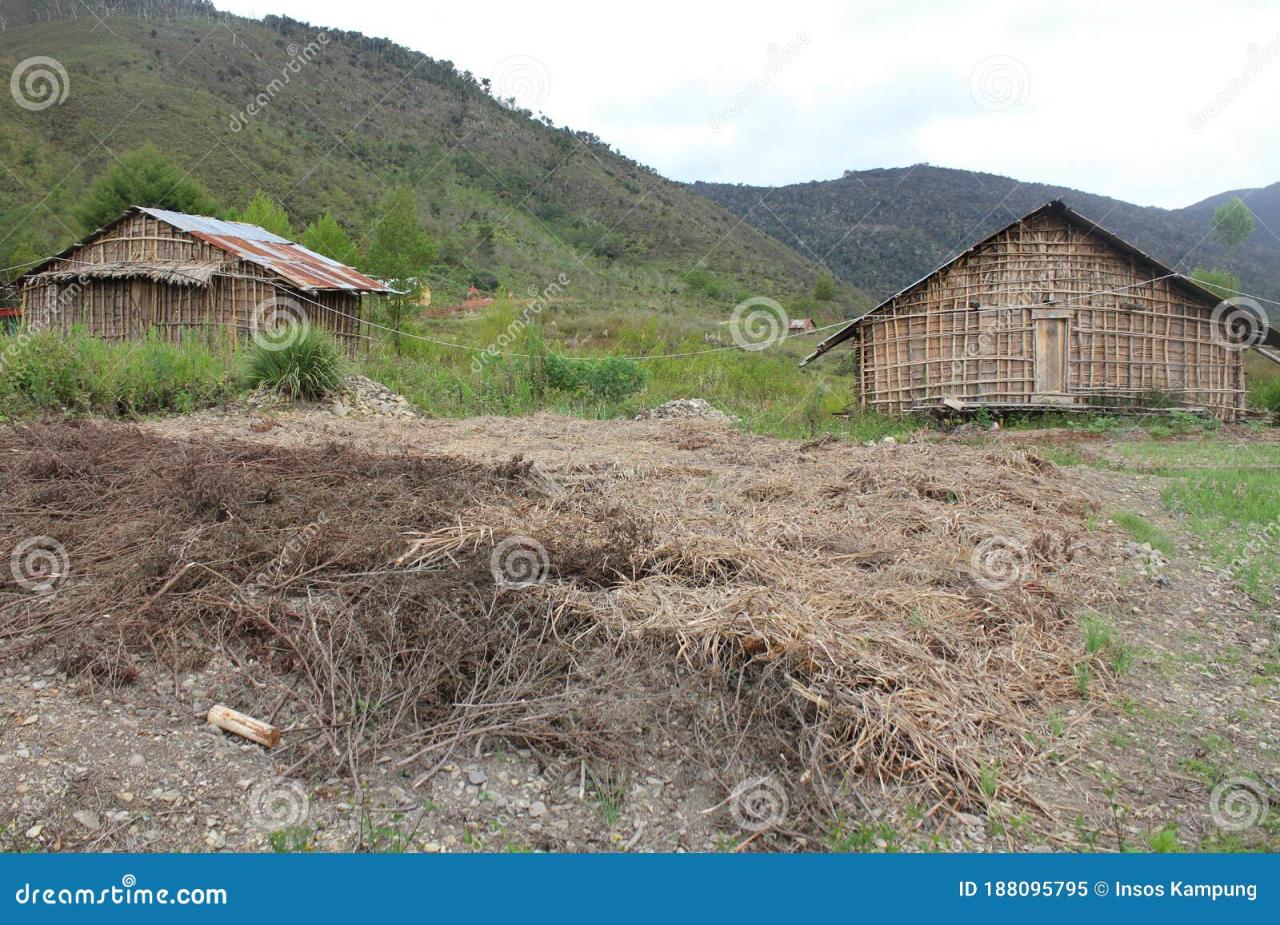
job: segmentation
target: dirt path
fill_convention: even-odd
[[[687,763],[679,742],[647,738],[648,768],[621,781],[592,780],[579,762],[550,762],[491,740],[449,760],[421,787],[389,766],[368,773],[358,799],[345,779],[301,783],[264,750],[226,737],[199,720],[228,688],[237,668],[219,659],[192,671],[161,677],[148,668],[134,685],[106,698],[58,672],[58,652],[0,663],[0,790],[6,847],[51,850],[723,850],[752,844],[728,817],[723,781]],[[1215,785],[1248,772],[1280,783],[1280,757],[1277,753],[1276,612],[1261,612],[1206,565],[1206,552],[1159,503],[1159,479],[1080,467],[1065,476],[1074,489],[1095,501],[1100,519],[1118,510],[1143,513],[1176,537],[1178,547],[1159,584],[1139,564],[1117,556],[1108,589],[1081,589],[1080,599],[1098,598],[1133,664],[1108,683],[1112,697],[1083,700],[1046,719],[1056,760],[1021,779],[998,778],[987,812],[922,813],[889,787],[855,826],[833,821],[832,837],[794,836],[786,847],[1109,850],[1139,847],[1276,847],[1277,832],[1254,824],[1235,834],[1213,820],[1209,797]],[[337,418],[323,411],[262,416],[205,413],[147,422],[146,429],[168,437],[229,438],[288,446],[322,446],[336,441],[388,454],[456,455],[495,465],[520,454],[552,478],[570,481],[608,471],[618,504],[651,503],[654,479],[681,486],[687,504],[748,510],[780,494],[802,497],[811,484],[850,469],[891,463],[900,448],[798,443],[752,437],[703,421],[598,422],[552,416],[432,421]],[[961,448],[943,441],[931,449],[942,468]],[[1004,795],[1007,789],[1029,793],[1039,810]]]

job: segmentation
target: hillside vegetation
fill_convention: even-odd
[[[792,301],[812,293],[818,270],[808,261],[716,205],[615,152],[602,140],[514,108],[469,73],[389,42],[276,17],[260,22],[216,14],[206,3],[129,1],[115,6],[102,22],[70,5],[27,0],[5,7],[6,27],[0,34],[0,67],[8,71],[32,56],[54,57],[65,69],[70,87],[64,102],[33,112],[8,104],[0,110],[0,222],[0,268],[53,252],[84,234],[76,208],[94,178],[120,155],[149,141],[209,190],[224,215],[241,209],[259,188],[281,202],[298,230],[329,211],[362,247],[379,222],[378,206],[391,186],[411,186],[427,233],[438,243],[438,260],[428,280],[441,299],[459,296],[471,283],[492,291],[521,293],[565,274],[576,299],[642,313],[656,302],[680,304],[695,314],[718,317],[742,297],[764,295]],[[863,294],[843,285],[837,299],[846,310],[869,304]],[[808,309],[839,318],[835,304]]]
[[[1178,211],[1146,207],[1059,186],[1025,182],[1002,176],[919,164],[910,167],[846,172],[842,178],[771,188],[732,184],[695,183],[690,188],[744,217],[746,221],[800,250],[803,255],[826,263],[837,276],[867,290],[879,301],[912,283],[967,247],[1055,197],[1185,274],[1198,267],[1233,267],[1245,290],[1280,300],[1280,240],[1270,229],[1280,227],[1280,184],[1261,190],[1236,191],[1257,217],[1257,230],[1234,256],[1214,240],[1210,230],[1214,209],[1236,194],[1224,194]]]

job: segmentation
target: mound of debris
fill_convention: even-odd
[[[626,767],[639,760],[641,729],[687,749],[689,766],[742,781],[767,768],[790,802],[789,829],[818,831],[831,820],[830,798],[850,785],[908,787],[917,802],[979,810],[989,797],[984,768],[1001,766],[1004,798],[1036,805],[1017,783],[1048,754],[1046,716],[1079,700],[1078,665],[1105,681],[1108,664],[1084,649],[1076,612],[1113,594],[1110,552],[1088,538],[1091,505],[1054,466],[1025,453],[961,448],[943,469],[929,446],[899,446],[892,467],[856,447],[825,464],[760,465],[756,477],[717,491],[690,491],[688,471],[610,467],[549,477],[519,458],[499,466],[443,456],[373,455],[340,443],[302,450],[237,442],[168,441],[131,428],[43,424],[0,433],[0,522],[8,534],[46,544],[54,565],[18,585],[0,580],[0,656],[23,658],[52,645],[66,674],[106,688],[129,684],[146,662],[188,667],[218,656],[241,667],[219,696],[248,715],[273,717],[283,732],[279,760],[318,775],[351,774],[386,760],[419,781],[487,737],[595,766]],[[675,690],[669,680],[678,668],[692,687]]]
[[[704,400],[696,399],[677,399],[666,402],[654,408],[646,410],[637,415],[635,420],[656,420],[690,418],[699,418],[732,423],[738,419],[718,410]]]
[[[362,375],[352,375],[344,378],[332,398],[326,403],[319,405],[302,401],[296,402],[270,387],[262,386],[228,403],[225,409],[228,413],[273,414],[294,410],[326,409],[339,417],[413,419],[419,415],[406,398],[378,382]]]
[[[339,417],[364,416],[411,419],[417,417],[416,412],[406,398],[378,382],[361,375],[354,375],[346,378],[332,404],[332,412]]]

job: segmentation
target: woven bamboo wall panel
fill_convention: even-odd
[[[859,336],[863,406],[897,414],[947,398],[990,405],[1027,406],[1058,398],[1036,389],[1036,338],[1057,338],[1065,325],[1066,387],[1062,400],[1069,405],[1105,407],[1158,403],[1205,409],[1231,420],[1244,408],[1242,351],[1223,342],[1213,321],[1214,301],[1172,279],[1158,279],[1150,266],[1060,216],[1050,212],[1014,225],[975,251],[904,292],[861,324]],[[1036,315],[1063,315],[1063,322],[1037,324]]]

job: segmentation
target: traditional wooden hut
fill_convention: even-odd
[[[367,293],[387,293],[393,290],[353,269],[254,225],[136,206],[119,219],[29,271],[19,282],[25,321],[32,326],[65,331],[78,324],[93,335],[118,340],[137,338],[151,331],[173,342],[194,331],[223,332],[232,340],[299,318],[333,333],[351,350],[357,338],[362,296]]]
[[[940,407],[1120,409],[1173,407],[1202,410],[1231,421],[1244,409],[1243,348],[1280,342],[1280,336],[1242,302],[1229,303],[1055,200],[989,236],[820,343],[805,363],[852,338],[858,354],[861,405],[890,414]]]

